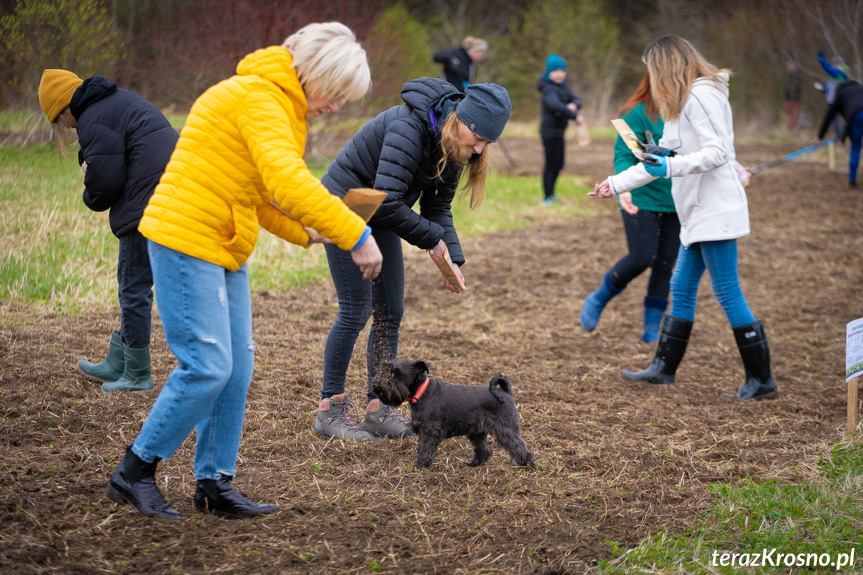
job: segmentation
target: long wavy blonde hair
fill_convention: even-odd
[[[642,56],[650,78],[650,88],[652,97],[659,109],[661,117],[666,121],[674,120],[678,118],[689,96],[690,91],[695,80],[702,77],[712,79],[717,82],[725,84],[722,74],[730,74],[730,70],[718,68],[706,60],[687,40],[675,35],[664,35],[652,41],[645,49]]]
[[[486,178],[490,167],[492,146],[490,142],[476,161],[467,165],[468,174],[466,182],[462,188],[461,198],[470,191],[470,209],[476,209],[483,202],[486,192]],[[460,157],[460,151],[464,149],[464,145],[459,141],[457,130],[458,121],[455,112],[451,112],[441,129],[441,142],[442,156],[437,165],[437,177],[441,179],[448,166],[452,163],[465,164]]]

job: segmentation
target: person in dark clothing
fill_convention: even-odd
[[[476,74],[476,62],[483,59],[488,49],[488,43],[482,39],[469,36],[464,39],[462,47],[435,53],[432,60],[443,65],[443,73],[446,81],[455,86],[459,91],[464,92],[465,88],[474,82]]]
[[[154,388],[150,373],[150,346],[153,282],[146,240],[138,231],[138,224],[178,140],[178,133],[159,110],[135,93],[121,89],[99,76],[82,79],[67,70],[46,69],[43,73],[38,93],[41,106],[48,120],[57,127],[59,144],[64,151],[59,125],[76,130],[80,147],[78,159],[84,174],[83,201],[88,208],[98,212],[109,210],[110,229],[119,240],[119,254],[117,267],[118,293],[121,310],[121,329],[113,331],[107,357],[97,364],[80,359],[77,366],[84,374],[102,381],[104,391],[140,391]]]
[[[635,215],[621,209],[629,252],[607,271],[599,288],[587,297],[580,313],[580,323],[586,331],[591,332],[596,328],[603,310],[610,300],[624,290],[630,282],[647,269],[651,271],[644,302],[643,330],[640,340],[649,343],[659,340],[659,327],[667,306],[672,274],[680,244],[680,223],[676,213],[669,179],[659,178],[632,191],[633,203],[639,208]],[[646,73],[638,88],[620,110],[621,117],[636,134],[645,139],[645,131],[649,131],[656,142],[662,138],[664,123],[650,94],[650,77]],[[621,173],[640,162],[619,135],[614,152],[615,173]]]
[[[789,133],[793,132],[797,129],[800,112],[800,108],[802,92],[801,85],[801,76],[795,62],[789,60],[786,64],[786,70],[788,74],[782,93],[785,106],[786,129]]]
[[[849,80],[838,85],[833,102],[829,106],[820,126],[817,137],[812,142],[819,144],[836,116],[840,115],[846,120],[846,127],[843,134],[843,142],[846,137],[850,139],[851,147],[849,158],[849,185],[852,189],[857,187],[857,173],[860,160],[861,144],[863,140],[863,86],[855,81]]]
[[[313,428],[320,435],[341,438],[406,437],[411,435],[406,419],[379,401],[370,388],[382,361],[396,359],[400,324],[404,311],[404,265],[402,241],[427,251],[436,259],[447,250],[460,286],[444,280],[444,287],[457,294],[465,287],[460,268],[466,263],[450,210],[464,169],[468,172],[463,194],[470,192],[470,208],[477,208],[485,197],[485,181],[490,161],[489,146],[499,138],[511,114],[511,103],[506,89],[495,84],[471,84],[461,94],[455,86],[435,78],[424,77],[407,82],[400,93],[405,104],[389,108],[365,125],[342,149],[321,181],[331,193],[343,197],[350,188],[366,188],[387,192],[387,197],[368,223],[385,260],[376,280],[364,280],[351,263],[350,254],[330,244],[324,245],[338,300],[338,314],[326,341],[320,406]],[[345,389],[346,377],[356,340],[371,315],[372,321],[367,348],[367,409],[362,429],[353,418]],[[411,209],[418,202],[419,212]]]
[[[545,153],[545,162],[542,179],[544,195],[543,204],[547,205],[556,200],[554,189],[556,181],[564,166],[565,152],[565,142],[564,137],[566,128],[570,120],[580,124],[584,119],[577,113],[582,106],[582,101],[570,89],[566,82],[566,62],[559,56],[551,53],[546,60],[546,73],[537,81],[537,88],[542,96],[540,133]]]

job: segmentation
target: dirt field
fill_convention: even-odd
[[[7,304],[0,306],[0,568],[2,573],[287,573],[584,573],[611,554],[610,540],[627,549],[662,527],[678,532],[713,501],[707,485],[753,478],[805,479],[815,474],[815,462],[845,429],[844,324],[862,315],[863,191],[847,189],[844,152],[835,170],[813,155],[755,176],[749,194],[753,234],[739,242],[743,290],[756,316],[764,318],[780,395],[774,402],[748,403],[720,396],[741,386],[744,374],[731,330],[705,279],[691,342],[674,386],[653,386],[623,381],[619,369],[646,367],[656,346],[639,343],[644,276],[611,303],[595,333],[584,334],[577,320],[582,301],[626,248],[620,217],[611,201],[600,204],[601,216],[464,241],[468,292],[458,297],[440,288],[437,269],[419,251],[407,251],[406,317],[401,330],[401,356],[428,360],[435,375],[453,383],[485,385],[494,374],[505,373],[513,383],[526,441],[537,455],[538,471],[520,471],[499,447],[487,466],[469,469],[470,447],[463,437],[443,442],[434,466],[418,473],[406,467],[415,461],[415,441],[329,442],[310,433],[319,395],[324,340],[335,315],[333,286],[325,282],[293,293],[260,293],[253,296],[257,365],[249,399],[236,487],[259,500],[279,502],[280,512],[255,521],[225,521],[193,512],[192,439],[157,474],[164,493],[188,518],[175,522],[148,520],[108,500],[105,488],[110,473],[137,432],[156,396],[155,392],[106,396],[76,370],[76,359],[102,357],[117,313],[68,320]],[[592,183],[611,171],[611,142],[596,142],[582,149],[569,144],[567,173],[587,175]],[[538,173],[541,163],[539,141],[506,141],[521,173]],[[156,319],[153,340],[154,377],[158,391],[174,364]],[[795,148],[739,145],[738,156],[746,165],[758,165]],[[353,361],[347,390],[363,409],[364,338]]]

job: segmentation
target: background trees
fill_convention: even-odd
[[[478,81],[495,81],[509,88],[517,118],[534,119],[539,114],[535,85],[549,53],[557,53],[568,61],[570,83],[586,103],[588,115],[600,122],[612,117],[643,74],[640,52],[650,39],[664,33],[677,33],[691,40],[713,63],[733,69],[732,102],[738,122],[754,132],[779,123],[785,60],[793,59],[804,74],[804,107],[810,117],[823,112],[823,97],[810,86],[826,77],[817,64],[816,53],[822,49],[830,57],[842,56],[857,79],[863,77],[863,0],[764,0],[755,4],[744,0],[379,0],[53,0],[0,0],[0,107],[35,109],[38,80],[44,67],[68,67],[83,77],[100,73],[162,106],[185,110],[206,87],[233,73],[237,60],[258,47],[280,43],[288,33],[309,22],[336,19],[353,28],[365,46],[373,69],[374,91],[355,112],[364,116],[398,102],[398,92],[405,80],[422,75],[439,76],[440,68],[430,60],[433,52],[458,45],[465,34],[488,38],[490,53],[480,65]]]

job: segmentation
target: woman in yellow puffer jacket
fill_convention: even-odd
[[[306,226],[350,254],[368,280],[380,272],[382,257],[368,226],[313,176],[303,160],[308,119],[337,110],[343,102],[360,99],[370,88],[370,73],[365,53],[349,29],[338,22],[308,25],[286,39],[283,45],[258,50],[240,61],[236,75],[208,89],[193,105],[170,161],[138,227],[147,240],[161,320],[170,349],[179,363],[168,379],[139,434],[110,478],[108,490],[112,500],[128,503],[144,516],[183,517],[161,496],[154,479],[157,461],[170,458],[192,431],[196,429],[195,477],[197,481],[194,508],[225,517],[252,517],[273,512],[277,505],[252,503],[232,487],[248,389],[252,377],[254,357],[251,322],[251,300],[246,261],[255,247],[259,226],[292,243],[308,246],[311,242]]]

